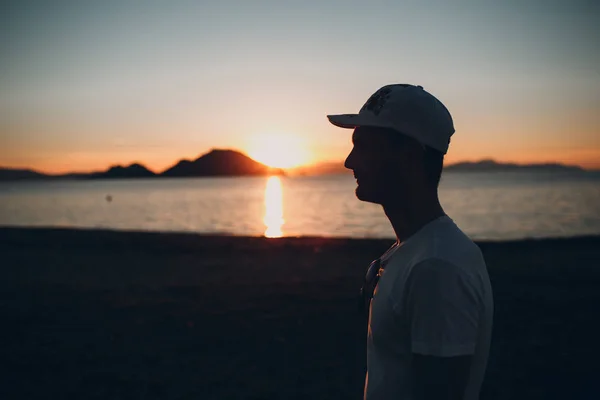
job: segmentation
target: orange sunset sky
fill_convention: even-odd
[[[277,1],[165,2],[58,2],[16,2],[0,14],[0,88],[0,167],[32,168],[51,173],[105,169],[110,165],[140,162],[159,172],[182,158],[194,158],[214,148],[236,148],[267,164],[280,167],[343,159],[351,149],[350,132],[329,125],[325,114],[356,112],[378,87],[390,83],[420,84],[446,104],[454,118],[456,130],[446,162],[488,158],[519,163],[558,162],[600,169],[600,8],[592,2],[576,1],[488,2],[434,2]]]

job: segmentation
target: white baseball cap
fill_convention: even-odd
[[[455,132],[451,115],[445,106],[435,97],[426,91],[422,87],[408,84],[391,84],[381,88],[370,97],[357,114],[328,115],[329,122],[339,127],[352,129],[362,126],[388,128],[415,139],[422,144],[446,154],[448,149],[451,137]]]

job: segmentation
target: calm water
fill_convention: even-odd
[[[380,207],[358,201],[354,195],[354,179],[349,175],[320,177],[171,179],[167,180],[22,182],[0,184],[0,225],[82,227],[134,230],[185,231],[246,235],[291,236],[394,237],[393,233]],[[553,237],[600,233],[600,174],[557,175],[520,173],[445,173],[439,195],[446,211],[467,234],[476,239],[509,239],[529,237]],[[113,201],[106,200],[109,194]]]

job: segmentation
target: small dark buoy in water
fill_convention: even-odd
[[[107,202],[111,202],[112,200],[112,196],[110,195],[106,195],[106,200]]]

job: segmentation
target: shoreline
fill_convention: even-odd
[[[338,236],[294,235],[285,235],[278,237],[270,237],[263,235],[253,235],[237,234],[229,232],[204,232],[169,230],[154,230],[107,228],[72,226],[30,225],[0,225],[0,234],[10,232],[15,232],[20,231],[24,234],[36,232],[80,232],[106,234],[112,233],[117,234],[152,235],[164,235],[191,236],[206,238],[262,239],[271,240],[293,240],[297,239],[304,240],[378,241],[395,241],[394,237],[362,237]],[[568,236],[527,237],[500,239],[471,239],[478,244],[503,244],[527,242],[546,242],[590,240],[593,241],[600,239],[600,233],[593,234],[579,234]]]

